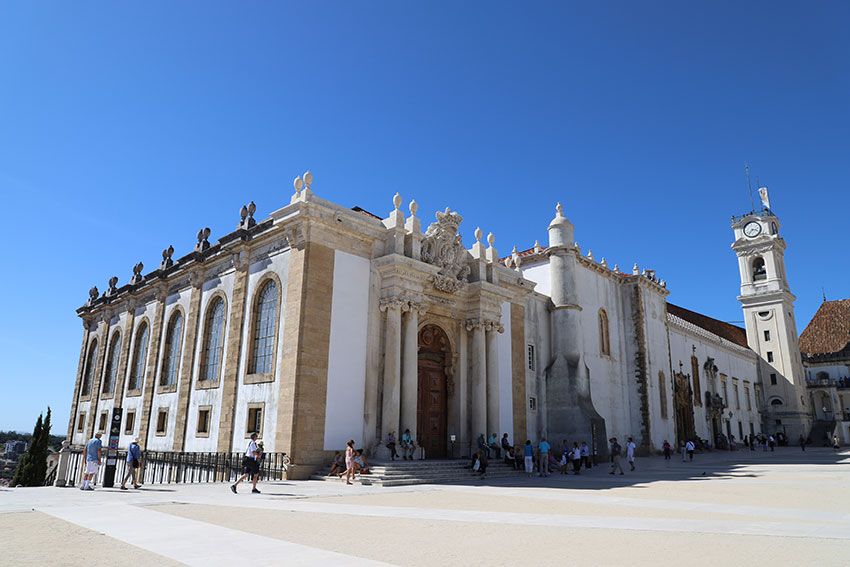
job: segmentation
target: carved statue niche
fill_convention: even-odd
[[[463,288],[466,284],[470,269],[466,262],[467,252],[461,241],[461,237],[457,234],[462,218],[458,213],[446,208],[444,212],[436,212],[436,222],[430,224],[421,243],[421,257],[424,262],[437,266],[440,270],[431,280],[436,289],[449,293],[453,293]]]

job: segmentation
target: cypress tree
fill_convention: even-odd
[[[35,445],[38,443],[42,436],[43,424],[43,416],[40,414],[35,425],[29,446],[26,453],[20,457],[15,473],[12,480],[12,486],[34,486],[33,465],[33,453]]]
[[[40,414],[35,425],[27,452],[21,456],[12,480],[12,486],[43,486],[46,478],[47,460],[51,422],[51,411],[48,406],[46,418]]]

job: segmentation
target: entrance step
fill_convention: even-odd
[[[471,471],[469,459],[462,460],[404,461],[385,462],[372,464],[370,474],[358,475],[353,481],[365,485],[400,486],[422,484],[434,484],[473,480],[478,478],[478,474]],[[502,460],[490,460],[485,479],[519,476],[520,472],[507,465]],[[330,466],[309,477],[313,480],[336,482],[345,482],[337,476],[329,476]]]

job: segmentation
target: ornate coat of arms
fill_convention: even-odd
[[[462,218],[457,212],[453,212],[447,207],[444,212],[436,212],[437,221],[429,225],[421,244],[421,261],[437,266],[441,270],[431,280],[435,288],[444,292],[453,293],[463,288],[466,284],[470,269],[466,261],[467,251],[461,242],[461,238],[457,233]]]

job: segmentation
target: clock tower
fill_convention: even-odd
[[[781,221],[767,206],[760,211],[731,218],[735,241],[731,246],[738,258],[741,283],[739,299],[742,305],[748,343],[751,349],[759,355],[759,373],[763,394],[762,398],[763,432],[769,434],[784,432],[790,442],[795,442],[800,435],[809,436],[811,423],[810,412],[806,400],[806,387],[794,314],[794,297],[788,284],[784,261],[785,242],[780,233]],[[766,187],[759,192],[766,196]]]

